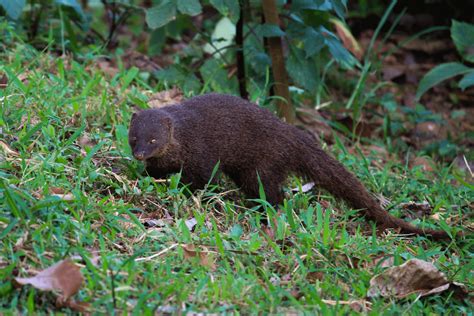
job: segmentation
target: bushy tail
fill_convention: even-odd
[[[320,148],[311,146],[310,155],[306,154],[300,155],[301,163],[301,169],[299,172],[310,176],[313,181],[320,187],[325,189],[337,197],[346,200],[354,208],[362,210],[369,219],[373,220],[382,228],[400,228],[402,233],[422,235],[428,236],[432,239],[446,239],[450,238],[446,232],[438,230],[420,229],[401,219],[394,217],[381,207],[377,201],[371,196],[359,180],[339,162]],[[304,146],[307,151],[310,146]]]

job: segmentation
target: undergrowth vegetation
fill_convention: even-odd
[[[401,236],[392,231],[378,236],[375,229],[346,205],[323,192],[302,192],[303,179],[290,178],[286,186],[287,201],[278,211],[260,201],[252,205],[226,180],[203,191],[191,192],[179,182],[179,174],[167,179],[156,180],[143,175],[143,166],[132,158],[127,141],[128,123],[136,105],[144,107],[153,92],[163,90],[165,86],[150,87],[132,70],[122,70],[112,78],[98,70],[94,55],[80,61],[39,52],[23,44],[16,44],[1,56],[0,71],[8,75],[8,83],[0,92],[0,139],[2,143],[0,156],[0,314],[47,313],[57,310],[53,294],[30,287],[16,287],[12,277],[29,275],[44,269],[65,258],[74,258],[81,266],[85,281],[76,299],[90,303],[92,312],[109,314],[127,312],[134,314],[205,312],[239,312],[243,314],[309,312],[344,314],[364,310],[371,314],[470,314],[473,306],[469,299],[456,299],[448,293],[422,298],[414,294],[402,299],[366,299],[370,278],[383,270],[381,262],[392,257],[396,266],[411,258],[417,258],[432,262],[451,280],[463,283],[473,291],[473,242],[470,236],[451,242],[433,242],[423,237]],[[339,138],[330,151],[362,180],[368,189],[390,199],[389,208],[395,216],[406,217],[406,211],[397,206],[402,202],[427,200],[433,208],[433,219],[411,219],[414,224],[452,231],[472,224],[468,215],[473,199],[472,186],[451,166],[433,163],[433,171],[425,171],[420,167],[410,168],[405,160],[393,156],[386,162],[375,151],[350,151]],[[265,228],[262,223],[267,218],[271,228]]]
[[[381,271],[381,259],[393,258],[395,266],[413,257],[432,262],[452,280],[464,283],[472,289],[472,239],[445,243],[430,242],[427,238],[398,236],[393,231],[377,237],[373,228],[341,202],[321,192],[293,192],[290,187],[302,187],[302,179],[291,178],[287,186],[287,201],[277,217],[276,211],[262,202],[251,208],[228,182],[199,192],[191,192],[179,182],[179,174],[167,180],[155,180],[142,174],[143,166],[132,159],[127,141],[127,126],[135,104],[145,105],[152,89],[129,71],[123,70],[113,78],[108,78],[96,68],[94,57],[79,63],[67,57],[54,58],[19,44],[1,58],[0,70],[9,76],[7,87],[0,90],[0,118],[2,149],[0,179],[0,311],[4,314],[48,312],[56,310],[53,295],[30,287],[16,288],[12,277],[29,275],[65,258],[75,258],[81,265],[85,281],[76,299],[91,304],[92,311],[100,313],[127,312],[151,314],[155,312],[231,312],[254,313],[261,311],[276,313],[300,312],[343,313],[370,308],[371,313],[418,313],[467,314],[472,307],[468,300],[458,300],[448,294],[420,299],[413,295],[401,300],[376,299],[364,302],[371,277]],[[463,216],[472,204],[472,187],[446,165],[434,165],[435,171],[426,173],[419,168],[410,169],[403,160],[392,159],[382,167],[376,152],[351,155],[341,140],[330,150],[360,177],[370,190],[391,198],[397,216],[403,215],[397,204],[411,200],[429,201],[439,219],[423,225],[435,227],[463,227],[469,219]],[[265,229],[259,220],[268,217],[272,230]],[[361,301],[360,305],[343,305],[339,301]],[[201,249],[201,254],[193,257],[194,249]]]

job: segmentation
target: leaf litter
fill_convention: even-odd
[[[435,267],[432,263],[418,259],[412,259],[399,266],[389,268],[382,273],[373,277],[370,281],[370,287],[367,293],[367,297],[374,298],[381,296],[388,297],[403,298],[415,293],[421,297],[444,292],[450,289],[454,291],[456,296],[460,298],[466,298],[468,294],[466,288],[463,284],[455,282],[450,282],[445,275]]]
[[[75,310],[83,312],[89,307],[89,303],[77,302],[70,298],[79,291],[84,279],[80,271],[80,267],[69,259],[65,259],[42,271],[41,271],[34,276],[25,278],[17,277],[13,278],[19,286],[30,285],[42,291],[58,291],[62,294],[57,298],[56,305],[58,307],[68,307]]]

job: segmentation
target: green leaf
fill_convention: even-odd
[[[474,25],[472,24],[460,22],[453,20],[451,28],[451,36],[456,47],[459,52],[464,59],[470,62],[474,62]]]
[[[340,63],[347,65],[349,67],[353,67],[356,63],[357,65],[357,61],[353,56],[342,44],[337,38],[329,36],[325,40],[326,44],[328,47],[330,52],[334,59]]]
[[[61,5],[72,8],[80,17],[83,17],[84,14],[81,5],[75,0],[55,0],[55,2],[56,4]]]
[[[171,85],[178,85],[182,87],[183,91],[190,93],[192,92],[197,93],[201,88],[201,84],[198,78],[192,73],[187,72],[174,65],[172,65],[167,68],[161,70],[155,73],[155,75],[158,79],[166,82]]]
[[[308,10],[329,11],[334,8],[330,0],[294,0],[292,3],[292,11]]]
[[[156,29],[152,31],[151,30],[150,36],[148,54],[151,56],[156,56],[160,54],[162,50],[166,40],[166,33],[165,28],[159,28],[161,29]]]
[[[443,64],[437,66],[431,70],[424,76],[420,82],[416,95],[416,99],[420,99],[421,96],[428,90],[434,86],[445,80],[455,76],[460,75],[472,71],[472,69],[460,63],[452,62]]]
[[[240,15],[240,9],[239,0],[210,0],[211,5],[216,9],[223,15],[229,17],[230,21],[231,20],[235,25],[239,19]]]
[[[215,28],[211,36],[211,43],[207,43],[204,47],[204,51],[210,54],[214,54],[217,50],[221,53],[216,55],[220,57],[220,54],[224,54],[226,50],[225,47],[229,46],[232,42],[236,34],[236,28],[230,19],[226,17],[222,17],[215,26]]]
[[[471,69],[471,72],[470,72],[463,77],[458,84],[461,89],[464,90],[469,87],[474,85],[474,69]]]
[[[258,35],[265,37],[281,37],[285,35],[285,33],[278,25],[270,24],[264,24],[262,25],[258,25],[256,32]]]
[[[346,5],[347,1],[343,0],[333,0],[332,3],[333,8],[336,13],[341,20],[344,20],[344,17],[347,9]]]
[[[206,85],[210,87],[212,91],[220,91],[226,93],[235,93],[237,89],[237,82],[235,76],[231,78],[228,78],[228,73],[223,64],[218,60],[214,58],[209,59],[201,66],[200,71]]]
[[[15,20],[19,18],[22,12],[26,2],[25,0],[15,0],[17,1],[9,0],[0,0],[0,6],[4,9],[6,13],[11,19]]]
[[[317,73],[314,60],[312,59],[305,59],[302,50],[292,49],[286,63],[286,68],[290,77],[298,86],[302,87],[308,91],[312,92],[316,91],[317,85],[318,83],[314,74]]]
[[[305,30],[303,37],[304,48],[306,53],[307,58],[312,56],[320,52],[320,50],[324,47],[325,43],[323,35],[312,27],[307,27]]]
[[[180,12],[187,15],[194,16],[200,14],[202,11],[202,7],[199,1],[200,0],[177,0],[177,7]]]
[[[146,10],[146,21],[149,27],[153,29],[159,28],[167,24],[172,21],[176,18],[176,4],[169,0],[164,0],[158,5]]]

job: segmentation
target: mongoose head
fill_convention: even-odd
[[[172,130],[173,132],[172,119],[167,114],[155,109],[150,110],[146,110],[135,113],[133,113],[129,129],[129,143],[134,157],[139,160],[146,160],[153,157],[158,157],[165,153],[172,140]]]

